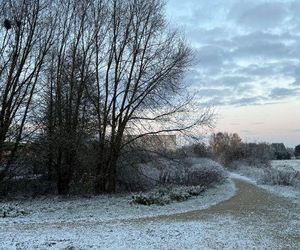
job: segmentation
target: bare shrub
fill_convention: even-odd
[[[298,188],[300,188],[300,173],[293,169],[288,167],[284,169],[278,169],[270,168],[264,169],[264,171],[259,181],[262,184],[275,185],[288,186],[292,186]]]
[[[219,163],[207,158],[186,158],[180,161],[167,159],[161,157],[144,164],[133,164],[120,166],[119,172],[118,183],[122,185],[123,191],[147,191],[152,189],[159,185],[166,185],[164,186],[173,185],[197,186],[199,185],[209,187],[222,182],[226,179],[227,175],[223,168]]]
[[[226,178],[226,174],[222,166],[218,163],[212,160],[204,158],[199,159],[195,158],[193,158],[188,161],[191,165],[187,170],[187,178],[185,184],[188,185],[201,185],[209,187],[214,185],[218,183],[222,183]]]
[[[252,179],[256,180],[259,184],[272,185],[288,186],[292,186],[296,188],[300,188],[300,172],[295,170],[291,167],[286,166],[278,168],[270,167],[260,167],[245,165],[242,162],[236,169],[239,173]]]

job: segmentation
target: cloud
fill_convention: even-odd
[[[299,93],[300,88],[296,89],[288,88],[276,88],[272,89],[272,90],[270,94],[270,96],[273,100],[273,98],[284,98],[294,96],[299,96],[300,91]]]
[[[291,0],[261,0],[251,1],[229,0],[204,0],[200,1],[196,0],[184,1],[170,0],[169,4],[174,11],[173,13],[178,23],[183,25],[187,38],[194,50],[194,62],[193,69],[189,71],[185,79],[193,91],[198,91],[201,101],[216,105],[231,105],[236,106],[257,105],[267,103],[276,103],[283,101],[292,100],[299,95],[300,77],[300,2]]]
[[[253,0],[252,7],[250,3],[246,4],[243,2],[239,2],[233,6],[229,13],[229,17],[233,18],[236,22],[236,24],[243,26],[247,28],[262,29],[266,29],[270,28],[273,29],[277,27],[281,24],[287,19],[288,9],[288,5],[280,2],[267,2],[255,5]]]
[[[199,67],[204,68],[212,68],[210,69],[216,68],[220,68],[224,64],[226,60],[229,60],[228,56],[227,56],[225,51],[221,47],[213,46],[204,46],[195,51],[195,61]]]
[[[295,27],[299,27],[300,15],[299,17],[300,9],[300,2],[297,0],[293,1],[290,5],[290,8],[289,9],[292,15],[290,20],[292,24],[294,24]]]
[[[202,88],[204,89],[200,89],[198,93],[199,96],[210,97],[214,97],[218,96],[216,97],[224,96],[224,92],[228,91],[228,88],[227,90],[222,88],[223,89],[211,88]]]
[[[274,61],[273,60],[270,62],[266,61],[262,62],[258,62],[254,64],[247,65],[247,67],[242,67],[237,70],[237,73],[240,74],[255,76],[255,78],[271,78],[275,76],[282,76],[285,78],[291,78],[295,79],[295,77],[297,77],[299,70],[299,77],[300,75],[300,64],[297,60],[291,59],[285,60],[281,59],[280,61],[279,59]]]
[[[297,66],[299,67],[294,68],[292,72],[292,73],[294,76],[295,81],[294,81],[292,85],[296,86],[300,86],[300,65]]]
[[[233,52],[236,58],[258,58],[262,59],[266,58],[271,59],[275,59],[289,57],[289,51],[287,47],[282,43],[277,42],[265,41],[257,41],[250,44],[244,44],[238,48]]]
[[[236,87],[242,85],[244,83],[251,82],[253,78],[239,75],[230,75],[228,76],[220,77],[215,83],[218,85],[228,86],[232,86]]]
[[[259,105],[265,103],[266,100],[267,102],[267,98],[261,96],[257,96],[255,97],[246,97],[234,99],[235,100],[230,100],[227,104],[227,105],[240,106],[257,105]]]
[[[199,27],[195,25],[191,28],[187,30],[186,31],[187,34],[189,38],[193,43],[194,44],[199,44],[203,45],[207,44],[211,45],[222,46],[227,42],[231,42],[229,41],[230,35],[232,30],[229,28],[220,27],[208,28]],[[222,42],[218,42],[220,38],[222,38]]]
[[[252,130],[242,129],[241,132],[246,135],[252,135],[254,133],[256,132],[250,131]]]

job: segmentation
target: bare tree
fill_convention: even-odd
[[[98,157],[96,192],[106,191],[115,192],[116,180],[117,162],[124,144],[124,134],[130,126],[135,126],[142,121],[170,119],[171,115],[183,111],[183,105],[176,100],[176,95],[180,89],[180,80],[190,61],[190,51],[177,31],[168,30],[163,11],[165,5],[159,0],[133,0],[127,1],[113,0],[108,3],[108,15],[110,19],[106,21],[100,33],[96,34],[95,41],[96,88],[97,92],[91,95],[97,115],[99,150]],[[138,136],[163,132],[180,131],[190,128],[207,120],[208,116],[192,122],[163,129],[155,128]],[[162,109],[160,113],[153,117],[153,112]],[[102,38],[105,33],[105,39]]]
[[[8,0],[4,0],[1,4],[0,14],[2,18],[2,23],[0,31],[0,161],[5,167],[1,173],[0,180],[4,178],[10,164],[13,160],[19,144],[22,141],[24,129],[27,121],[28,115],[31,111],[36,89],[43,67],[46,55],[52,44],[55,25],[55,16],[51,13],[50,3],[47,1],[28,1],[24,0],[20,1]],[[4,162],[3,155],[4,145],[9,138],[13,146],[11,150],[10,158]]]
[[[92,58],[92,37],[93,33],[90,28],[91,14],[93,1],[70,1],[63,1],[59,6],[58,15],[58,23],[56,29],[56,41],[51,52],[51,62],[48,68],[48,76],[47,80],[48,84],[47,97],[46,122],[46,128],[48,151],[48,169],[56,175],[58,194],[67,194],[78,161],[77,157],[80,146],[83,140],[85,131],[84,129],[88,119],[87,115],[88,105],[88,101],[86,92],[95,80],[94,74],[90,69]]]
[[[0,157],[2,157],[3,146],[13,128],[14,153],[23,137],[25,124],[30,128],[35,128],[34,124],[28,122],[28,115],[33,109],[33,101],[39,101],[42,121],[44,141],[46,148],[48,172],[56,178],[58,194],[67,194],[78,163],[78,155],[84,143],[97,141],[97,154],[95,174],[96,181],[95,188],[96,192],[114,192],[116,187],[117,163],[124,147],[141,136],[172,132],[182,132],[199,125],[208,125],[211,119],[211,113],[205,111],[193,119],[186,119],[187,112],[191,112],[191,99],[188,95],[184,100],[178,97],[186,90],[181,84],[182,77],[190,62],[191,51],[186,45],[179,32],[169,29],[164,16],[164,3],[159,0],[80,0],[48,1],[44,0],[22,1],[5,0],[1,10],[4,17],[0,41],[1,50],[0,79],[1,88],[0,99]],[[128,141],[123,137],[129,133],[138,133]],[[36,90],[43,90],[38,95]]]

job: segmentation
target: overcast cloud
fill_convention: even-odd
[[[167,7],[167,12],[172,24],[176,25],[185,32],[187,39],[195,51],[195,65],[188,74],[186,78],[192,89],[198,91],[201,102],[216,105],[227,105],[240,106],[282,102],[296,99],[300,97],[300,1],[259,0],[253,1],[247,0],[200,0],[169,0]]]

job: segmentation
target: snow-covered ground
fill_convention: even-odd
[[[300,172],[300,160],[273,160],[271,163],[272,167],[277,168],[281,168],[281,169],[283,168],[290,167],[294,169],[295,170]]]
[[[163,206],[156,205],[146,206],[135,204],[131,204],[131,196],[99,196],[88,198],[69,198],[65,199],[57,197],[53,198],[46,198],[34,199],[30,201],[13,201],[0,203],[0,210],[11,208],[17,211],[22,211],[26,214],[24,216],[0,218],[0,225],[14,224],[51,222],[52,223],[64,221],[84,221],[88,219],[89,221],[102,222],[125,219],[141,218],[145,217],[163,215],[186,212],[194,210],[204,209],[230,198],[235,194],[235,186],[230,179],[224,183],[209,189],[200,195],[183,202],[174,203]]]
[[[205,250],[214,249],[273,249],[299,249],[300,243],[296,238],[300,233],[299,211],[285,201],[272,196],[251,184],[247,184],[243,181],[237,182],[239,188],[235,196],[229,200],[207,209],[198,211],[177,214],[166,216],[152,217],[128,220],[108,220],[103,217],[101,221],[90,217],[80,220],[73,220],[67,217],[54,221],[50,221],[42,217],[39,221],[7,223],[0,223],[0,249],[111,249],[201,249]],[[139,217],[138,213],[131,218]],[[171,204],[172,208],[176,204]],[[176,208],[173,213],[177,212]],[[184,202],[180,204],[188,204]],[[160,207],[163,211],[164,207]]]
[[[265,185],[258,185],[255,179],[246,177],[233,172],[230,176],[233,179],[206,191],[201,195],[183,202],[173,203],[163,206],[154,205],[150,206],[131,204],[131,196],[101,196],[86,198],[71,198],[65,199],[56,197],[23,201],[0,202],[0,208],[22,211],[16,217],[0,218],[0,249],[6,250],[15,249],[131,249],[199,249],[207,250],[212,249],[300,249],[300,203],[291,202],[294,198],[290,199],[282,198],[274,194],[279,192]]]
[[[129,249],[135,250],[142,249],[187,249],[191,250],[196,249],[264,249],[277,249],[276,241],[271,236],[267,237],[261,234],[260,229],[228,216],[229,217],[219,217],[213,218],[207,221],[161,222],[156,222],[144,224],[128,224],[124,223],[112,224],[98,224],[90,225],[86,224],[70,225],[52,225],[51,227],[42,225],[38,228],[27,228],[22,232],[17,228],[13,229],[9,229],[9,233],[0,233],[0,237],[4,235],[6,238],[2,243],[2,249],[8,250],[13,249],[96,249],[126,250]]]

